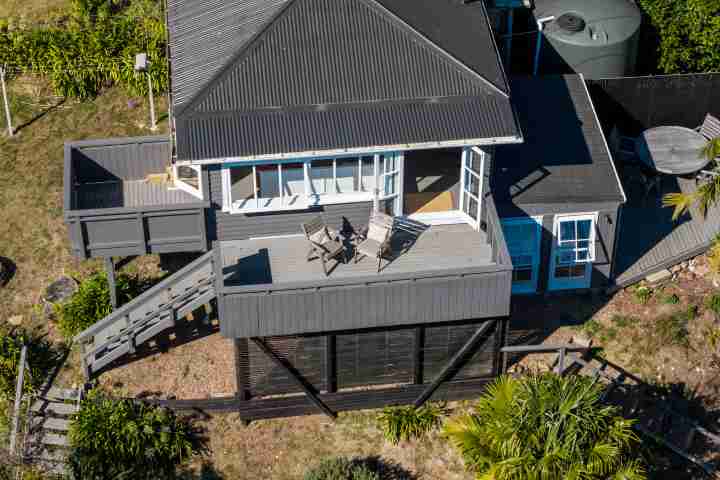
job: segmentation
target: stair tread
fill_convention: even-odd
[[[70,420],[65,419],[61,418],[49,417],[34,417],[32,423],[34,428],[42,428],[48,430],[68,431],[70,424]]]
[[[76,409],[75,405],[60,402],[56,402],[39,400],[33,404],[31,408],[34,412],[38,412],[43,411],[47,413],[53,413],[59,415],[69,415],[75,413]]]
[[[41,437],[41,442],[47,445],[64,446],[68,446],[69,442],[66,435],[57,434],[53,433],[44,433]]]
[[[43,397],[49,399],[68,400],[72,400],[74,401],[78,399],[78,390],[74,389],[70,389],[55,387],[51,387],[48,391]]]
[[[51,462],[63,462],[67,459],[68,451],[63,449],[51,449],[45,448],[35,456],[41,461]]]

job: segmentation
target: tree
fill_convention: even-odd
[[[639,0],[639,4],[649,19],[659,38],[658,52],[659,56],[658,65],[659,70],[665,73],[695,73],[720,71],[720,0]]]
[[[638,440],[632,429],[632,422],[619,416],[616,408],[602,405],[600,401],[602,387],[591,379],[579,376],[563,377],[550,373],[519,378],[503,376],[490,385],[475,407],[473,412],[449,421],[444,433],[461,452],[467,468],[475,472],[477,479],[488,480],[592,479],[637,480],[646,479],[645,468],[635,453]]]
[[[674,221],[693,206],[697,206],[701,213],[705,216],[709,207],[715,204],[720,198],[720,167],[715,163],[712,167],[713,174],[711,178],[706,182],[700,185],[694,192],[690,193],[679,192],[666,194],[663,198],[663,205],[667,207],[674,207],[673,217]],[[709,163],[714,162],[720,157],[720,137],[709,140],[700,153],[700,157],[705,157]]]

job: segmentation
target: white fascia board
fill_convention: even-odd
[[[273,160],[279,160],[356,155],[382,153],[386,152],[431,149],[435,148],[466,147],[489,145],[516,144],[523,143],[523,136],[513,136],[511,137],[503,137],[433,142],[366,147],[343,149],[311,151],[238,157],[232,157],[195,160],[176,160],[177,165],[203,165],[251,162]]]

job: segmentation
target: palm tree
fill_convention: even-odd
[[[674,207],[673,217],[674,221],[696,204],[703,216],[705,216],[709,207],[715,204],[720,198],[720,167],[717,163],[713,163],[712,171],[715,173],[709,181],[699,186],[695,192],[691,193],[682,193],[684,192],[666,194],[663,199],[663,205],[667,207]],[[720,136],[709,140],[700,152],[700,156],[706,158],[709,163],[714,162],[720,157]]]
[[[475,407],[474,412],[449,421],[444,433],[461,452],[467,468],[475,473],[478,480],[543,480],[547,479],[620,480],[640,480],[646,478],[645,468],[636,453],[637,437],[632,429],[632,422],[619,416],[615,407],[603,406],[600,402],[603,387],[591,379],[578,376],[563,377],[549,373],[518,378],[503,376],[490,385]]]

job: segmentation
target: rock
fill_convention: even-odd
[[[649,283],[656,283],[671,277],[672,273],[668,270],[666,269],[661,270],[661,271],[651,274],[646,277],[646,281]]]
[[[674,274],[676,274],[683,270],[683,268],[682,264],[678,264],[680,265],[676,265],[670,268],[670,272]]]
[[[10,316],[7,320],[9,324],[14,326],[18,326],[22,325],[23,321],[23,316],[21,315],[13,315],[15,316]]]
[[[708,265],[704,264],[696,264],[693,271],[696,275],[702,277],[707,276],[710,272],[710,268]]]
[[[72,296],[78,290],[78,285],[76,281],[70,277],[64,276],[54,282],[47,287],[43,299],[45,302],[53,304],[63,302]]]

